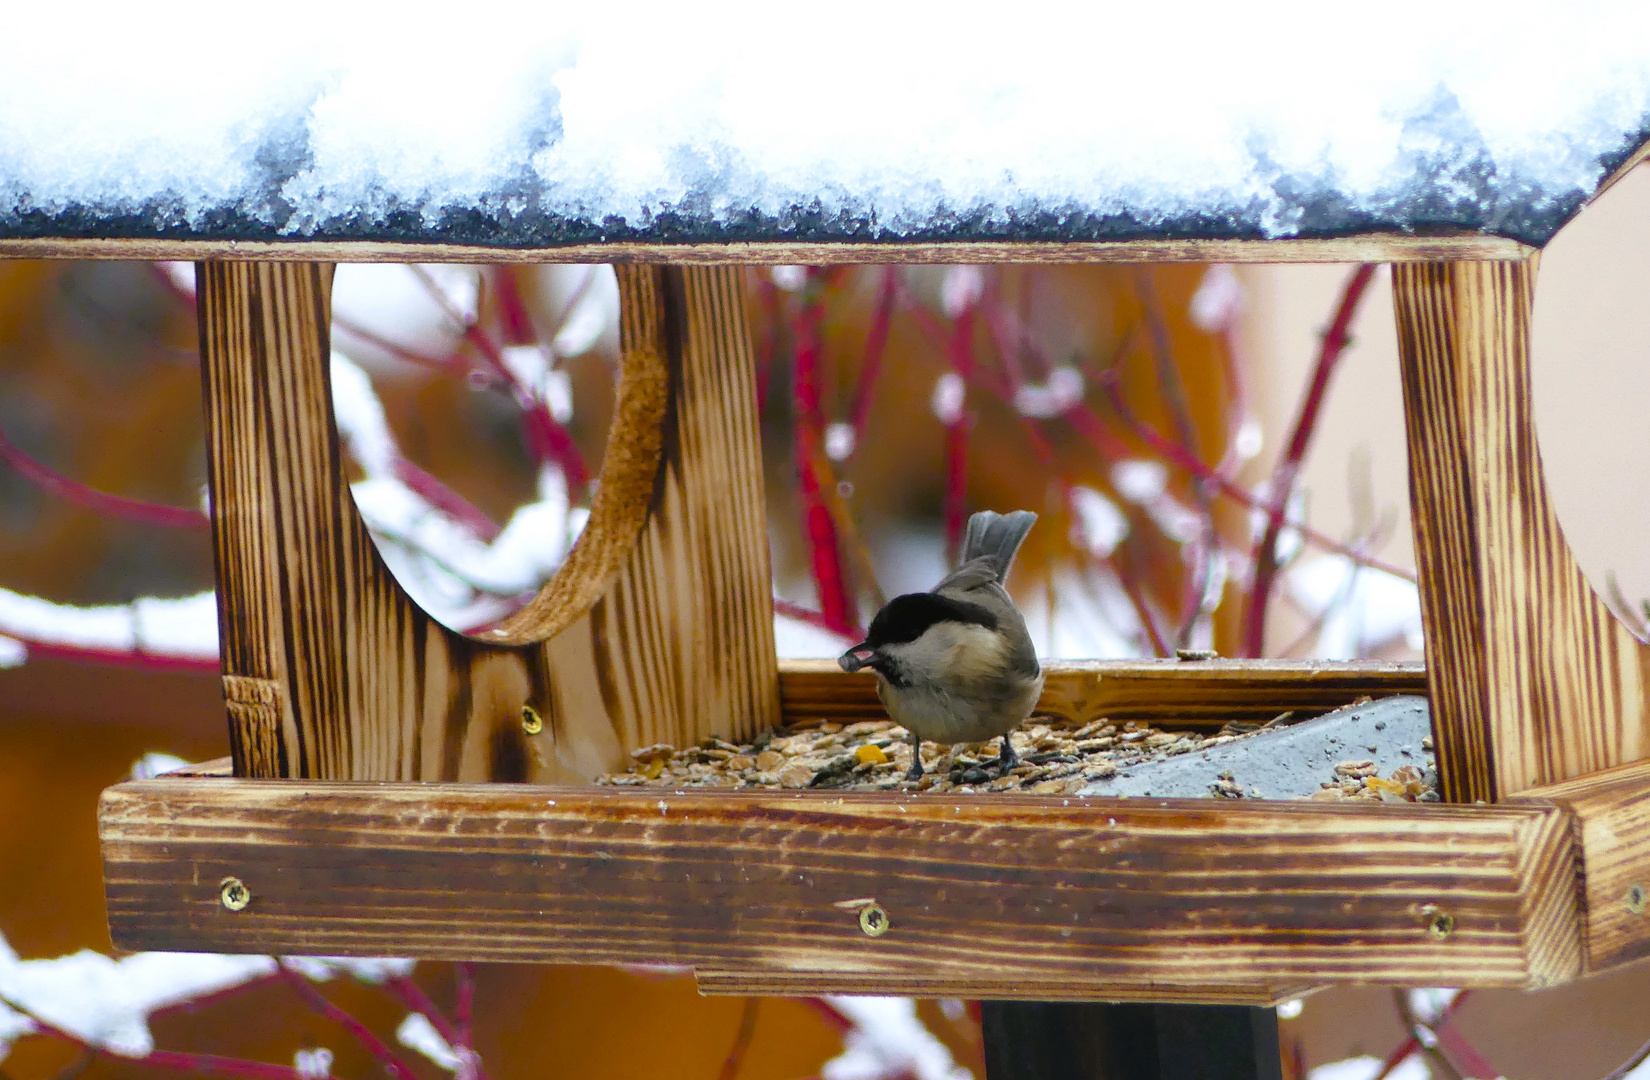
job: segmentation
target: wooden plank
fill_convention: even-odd
[[[1215,729],[1232,720],[1265,722],[1289,710],[1304,716],[1330,711],[1363,698],[1426,693],[1426,673],[1422,664],[1367,661],[1343,662],[1221,659],[1189,662],[1171,660],[1049,661],[1039,711],[1080,723],[1103,717],[1120,721],[1169,722],[1178,727]],[[787,724],[812,720],[883,718],[886,714],[876,695],[874,675],[843,672],[833,660],[782,660],[779,665],[781,712]]]
[[[1529,325],[1535,267],[1533,261],[1433,263],[1395,266],[1394,285],[1408,432],[1413,515],[1438,759],[1445,799],[1494,801],[1514,793],[1632,761],[1650,754],[1650,719],[1641,667],[1643,648],[1591,590],[1565,542],[1542,476],[1529,379]]]
[[[579,786],[366,784],[158,778],[108,789],[99,811],[111,932],[120,948],[362,955],[564,963],[665,963],[806,979],[815,987],[944,985],[965,996],[1008,997],[1014,985],[1034,984],[1037,996],[1093,997],[1137,988],[1280,987],[1352,982],[1465,986],[1547,986],[1572,978],[1581,968],[1569,815],[1554,806],[1478,807],[1055,798],[640,791]],[[241,878],[253,900],[238,913],[220,904],[220,882]],[[883,916],[863,923],[866,899],[880,906]]]
[[[837,994],[891,995],[922,998],[979,997],[980,985],[978,978],[947,978],[919,974],[840,971],[812,972],[725,971],[700,967],[694,972],[701,995],[798,997]],[[991,990],[998,1000],[1035,1001],[1069,1001],[1216,1004],[1268,1007],[1313,993],[1322,986],[1269,987],[1256,985],[1183,985],[1151,981],[1126,982],[1120,978],[1102,984],[1074,986],[1068,982],[1034,980],[1008,970]]]
[[[623,242],[530,248],[366,241],[241,241],[225,239],[92,238],[0,239],[0,259],[245,260],[324,262],[587,263],[768,264],[1147,263],[1151,262],[1312,263],[1425,261],[1447,259],[1525,259],[1535,249],[1512,239],[1471,232],[1435,235],[1380,233],[1309,239],[1158,239],[1103,242],[1012,241],[952,242],[744,242],[685,244]]]
[[[1544,801],[1562,806],[1573,815],[1579,851],[1587,972],[1598,972],[1650,956],[1650,762],[1640,762],[1560,783],[1536,788],[1513,798],[1511,802]]]
[[[725,269],[626,268],[620,275],[623,306],[620,398],[590,522],[563,571],[532,604],[485,643],[447,630],[416,607],[380,560],[344,481],[330,396],[327,266],[266,263],[201,263],[198,274],[225,687],[238,775],[352,779],[545,781],[586,778],[620,765],[633,744],[752,733],[778,719],[768,562],[750,357],[738,273]],[[523,721],[524,705],[544,721],[536,734]]]

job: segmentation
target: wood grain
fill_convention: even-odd
[[[1548,498],[1535,432],[1529,373],[1529,325],[1535,267],[1530,261],[1409,264],[1393,267],[1411,473],[1411,495],[1438,760],[1446,799],[1495,801],[1521,791],[1636,760],[1650,754],[1650,710],[1646,709],[1641,647],[1591,589],[1572,557]]]
[[[1474,232],[1433,235],[1378,233],[1315,239],[1158,239],[1104,242],[1012,241],[882,242],[741,242],[685,244],[618,242],[542,248],[516,248],[453,244],[364,241],[246,241],[207,239],[102,238],[0,239],[0,259],[244,260],[329,262],[592,263],[639,263],[692,265],[809,264],[1108,263],[1188,262],[1315,263],[1527,258],[1535,249],[1511,239]]]
[[[1650,956],[1650,762],[1640,762],[1552,785],[1535,788],[1509,800],[1514,803],[1543,801],[1562,806],[1573,815],[1583,902],[1587,972],[1594,973]]]
[[[1121,721],[1170,722],[1181,728],[1217,728],[1232,720],[1265,722],[1288,710],[1304,716],[1333,710],[1363,697],[1426,693],[1426,670],[1418,663],[1364,661],[1340,662],[1223,659],[1191,662],[1169,660],[1049,661],[1044,664],[1046,680],[1038,711],[1081,724],[1103,717]],[[875,691],[875,677],[867,673],[844,673],[833,660],[783,660],[779,666],[782,717],[788,724],[820,719],[867,719],[887,716]]]
[[[201,263],[197,271],[222,648],[233,752],[238,775],[355,779],[522,781],[585,778],[616,767],[637,743],[747,734],[778,720],[770,584],[750,357],[737,273],[728,269],[625,268],[619,276],[623,306],[620,396],[593,515],[562,576],[489,643],[450,632],[416,608],[380,560],[344,482],[328,379],[328,268],[307,263]],[[537,737],[523,731],[522,706],[535,708],[547,722]]]
[[[771,996],[788,997],[851,994],[929,998],[978,998],[982,991],[978,977],[948,978],[901,972],[862,973],[849,971],[797,972],[727,971],[699,968],[694,971],[699,992],[708,996]],[[1009,970],[989,990],[997,1000],[1223,1004],[1267,1007],[1316,992],[1321,986],[1274,987],[1254,985],[1187,985],[1148,981],[1117,981],[1081,985],[1059,980],[1037,980]]]
[[[846,988],[944,986],[965,997],[1004,997],[1027,985],[1039,996],[1230,996],[1224,989],[1368,982],[1402,985],[1547,986],[1577,975],[1581,963],[1569,814],[1553,806],[1475,807],[1052,798],[635,791],[580,786],[363,784],[162,777],[107,790],[99,812],[111,933],[120,948],[430,957],[562,963],[675,963]],[[867,937],[848,901],[873,897],[890,919],[884,935]],[[248,884],[253,904],[237,914],[220,906],[219,881],[232,874]],[[1444,938],[1429,930],[1441,913],[1453,919]]]

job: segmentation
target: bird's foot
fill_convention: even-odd
[[[1001,736],[1000,752],[997,761],[997,769],[999,777],[1006,776],[1019,765],[1020,760],[1012,744],[1010,734],[1006,733]]]
[[[920,780],[924,774],[924,771],[920,759],[914,759],[911,767],[905,776],[905,780],[909,782],[915,782]]]

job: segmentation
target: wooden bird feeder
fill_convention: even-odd
[[[1195,228],[1103,219],[1064,232],[950,223],[903,237],[815,229],[573,228],[532,233],[362,213],[331,232],[286,233],[241,219],[198,224],[37,213],[0,236],[0,256],[196,260],[222,651],[233,765],[120,784],[104,793],[100,815],[111,936],[120,948],[546,962],[690,964],[704,991],[1263,1004],[1333,983],[1546,988],[1650,954],[1650,729],[1644,649],[1590,589],[1564,540],[1541,473],[1529,386],[1530,313],[1541,241],[1475,217],[1475,205],[1338,223],[1280,239],[1208,216]],[[798,718],[880,716],[871,680],[821,662],[777,663],[751,356],[738,263],[986,262],[1389,262],[1393,265],[1427,663],[1109,662],[1051,664],[1043,709],[1077,719],[1258,718],[1399,692],[1428,694],[1444,801],[1437,805],[636,789],[589,785],[639,746],[743,736]],[[377,556],[342,473],[328,380],[329,288],[336,261],[617,262],[623,304],[620,396],[589,524],[555,579],[522,611],[480,639],[444,629],[411,602]],[[1604,159],[1607,186],[1647,155],[1642,146]]]

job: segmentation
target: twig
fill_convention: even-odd
[[[1350,327],[1374,274],[1376,264],[1362,263],[1345,283],[1333,320],[1323,336],[1319,353],[1287,445],[1271,475],[1266,509],[1267,525],[1252,554],[1253,576],[1242,641],[1243,656],[1260,657],[1264,647],[1266,612],[1277,571],[1276,546],[1285,522],[1286,510],[1304,456],[1313,436],[1331,378],[1350,341]]]
[[[738,1030],[718,1075],[718,1080],[734,1080],[742,1063],[754,1035],[761,999],[757,997],[746,997],[744,1001]]]
[[[405,458],[397,457],[394,463],[395,477],[436,509],[466,528],[481,541],[490,542],[498,537],[502,530],[499,524],[488,515],[440,480]]]
[[[541,339],[533,319],[524,301],[516,274],[516,269],[507,265],[493,267],[494,291],[498,301],[501,328],[504,340],[511,345],[531,344]],[[578,296],[568,304],[567,312],[576,306]]]
[[[823,314],[819,270],[810,266],[800,308],[794,324],[793,388],[795,466],[803,499],[804,533],[808,541],[812,571],[822,612],[833,625],[857,636],[857,615],[844,578],[838,533],[822,492],[825,481],[815,464],[822,459],[823,431],[819,369],[823,350],[819,329]]]
[[[877,579],[873,560],[844,497],[841,493],[839,482],[828,458],[816,444],[814,448],[813,467],[819,480],[819,495],[831,517],[841,549],[845,551],[859,586],[870,592],[873,606],[879,609],[886,603],[886,597]]]
[[[973,343],[976,303],[970,302],[963,307],[954,320],[949,345],[952,368],[964,383],[964,396],[955,419],[947,423],[946,444],[946,488],[943,509],[944,530],[949,564],[959,563],[967,509],[968,455],[971,418],[968,412],[966,394],[975,366],[973,359]]]
[[[823,613],[792,602],[775,597],[772,602],[775,613],[803,622],[836,635],[849,642],[857,641],[860,635],[852,628],[840,626],[832,621]]]
[[[87,1055],[94,1055],[130,1066],[146,1066],[188,1073],[215,1075],[246,1080],[307,1080],[293,1067],[217,1055],[155,1050],[140,1058],[118,1054],[102,1046],[92,1043],[39,1017],[30,1010],[7,997],[0,996],[0,1003],[29,1019],[40,1032],[70,1043]]]
[[[1113,408],[1124,422],[1151,449],[1176,466],[1194,474],[1211,480],[1216,492],[1252,509],[1266,509],[1266,505],[1246,490],[1210,469],[1172,441],[1134,416],[1117,391],[1115,372],[1105,371],[1097,377]],[[1344,556],[1358,563],[1413,583],[1418,581],[1414,572],[1358,551],[1302,523],[1290,525],[1307,541],[1321,548]]]
[[[459,961],[454,964],[456,985],[455,1004],[455,1026],[464,1046],[473,1047],[473,1012],[476,983],[474,963],[466,961]]]
[[[812,1008],[821,1015],[824,1020],[838,1032],[845,1032],[855,1027],[853,1021],[828,1001],[820,997],[807,997],[800,999],[803,1003]]]
[[[483,329],[457,309],[438,284],[422,266],[412,265],[411,269],[447,316],[483,358],[494,376],[509,388],[523,414],[525,431],[529,448],[538,462],[554,461],[563,469],[572,488],[582,490],[589,482],[590,472],[571,436],[550,414],[547,404],[520,382],[504,362],[502,350]]]
[[[344,1028],[357,1042],[397,1080],[417,1080],[416,1074],[393,1050],[352,1015],[334,1004],[318,991],[302,974],[287,966],[284,961],[277,960],[282,978],[314,1012]]]
[[[153,671],[174,671],[204,673],[220,673],[220,660],[216,657],[208,658],[151,653],[138,648],[124,650],[77,646],[39,640],[0,626],[0,635],[22,643],[28,651],[30,658],[123,667]]]
[[[0,432],[0,460],[42,490],[88,509],[114,517],[151,525],[205,530],[211,524],[206,515],[199,510],[162,505],[128,498],[101,491],[67,477],[29,456]]]
[[[470,1065],[469,1077],[473,1080],[489,1080],[472,1047],[467,1033],[454,1022],[449,1020],[421,988],[409,976],[400,975],[387,978],[383,985],[408,1011],[421,1013],[458,1054],[469,1059]]]
[[[1407,1039],[1385,1059],[1380,1070],[1372,1080],[1387,1080],[1391,1073],[1406,1059],[1412,1054],[1422,1049],[1422,1043],[1413,1026],[1409,1026]],[[1454,999],[1444,1008],[1437,1022],[1438,1026],[1446,1023],[1470,996],[1472,991],[1464,989],[1458,992]],[[1399,1009],[1401,1016],[1406,1010],[1401,1005]]]
[[[856,448],[865,429],[870,409],[874,401],[874,391],[890,330],[894,305],[898,293],[895,267],[883,267],[879,286],[878,299],[867,334],[857,383],[850,413],[850,419]]]

